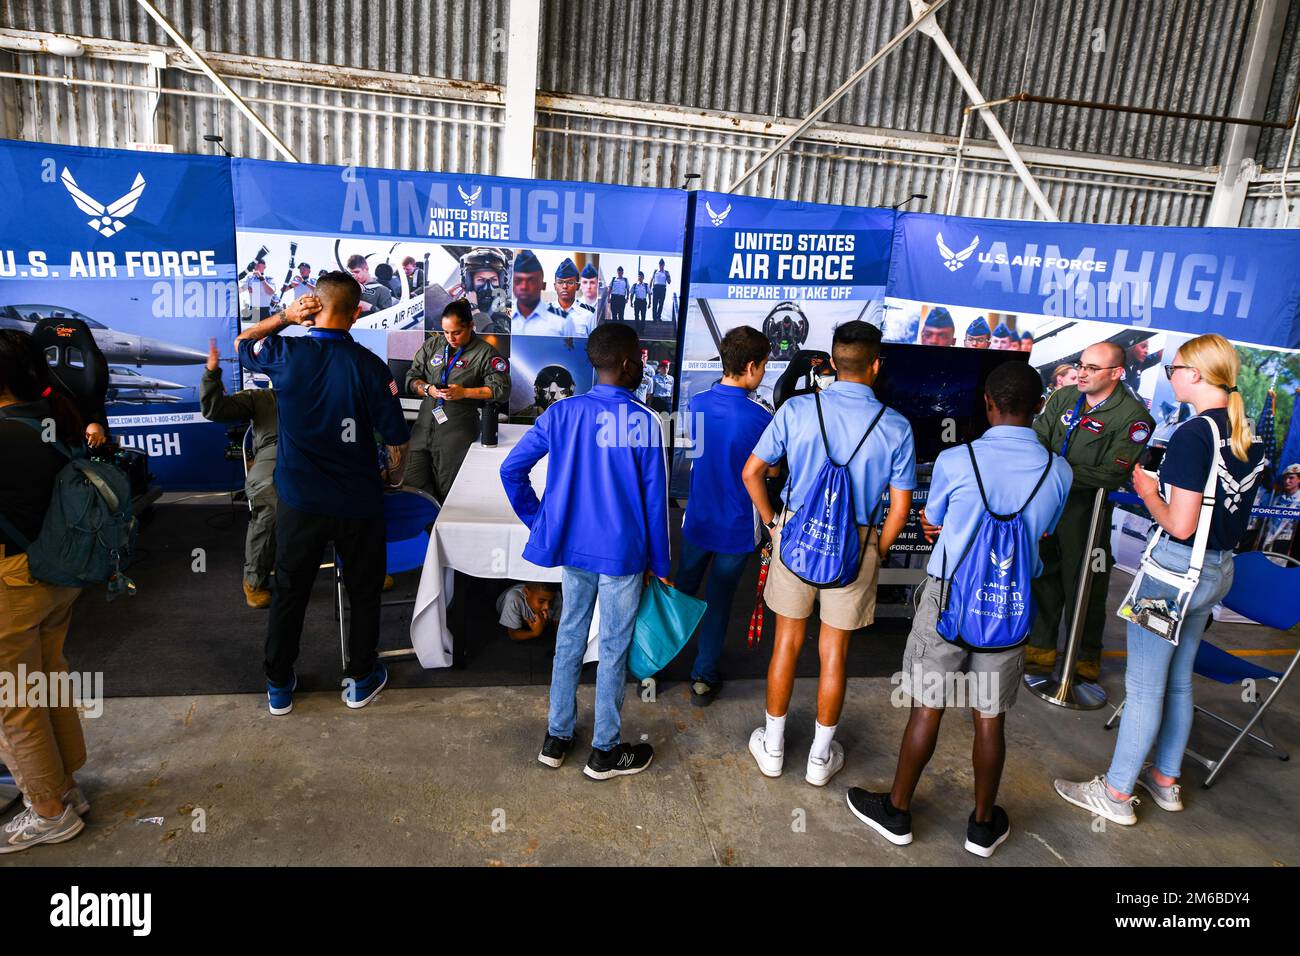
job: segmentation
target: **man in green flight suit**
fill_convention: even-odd
[[[441,315],[442,333],[432,336],[420,347],[407,374],[405,387],[412,394],[423,399],[411,437],[410,455],[406,471],[407,483],[433,494],[440,502],[444,502],[471,443],[478,437],[479,411],[488,400],[505,408],[510,392],[509,364],[496,348],[475,334],[472,308],[464,298],[448,302]]]
[[[1085,552],[1096,489],[1115,490],[1125,483],[1152,433],[1154,422],[1143,402],[1123,384],[1126,357],[1124,350],[1113,342],[1099,342],[1085,349],[1078,364],[1078,387],[1064,386],[1053,392],[1033,426],[1041,442],[1050,450],[1061,454],[1072,467],[1074,480],[1057,529],[1039,542],[1043,571],[1031,586],[1036,615],[1026,651],[1026,667],[1030,672],[1050,672],[1056,660],[1058,632],[1066,609],[1074,606],[1083,562],[1090,557]],[[1101,565],[1093,568],[1076,669],[1079,678],[1096,682],[1099,672],[1109,575],[1113,560],[1110,549],[1111,503],[1107,500],[1094,549],[1100,549]]]
[[[246,537],[243,590],[246,602],[252,608],[268,608],[271,602],[270,578],[275,556],[275,517],[278,498],[273,482],[278,436],[278,413],[276,397],[272,389],[250,388],[227,394],[224,389],[216,338],[210,338],[208,360],[199,387],[200,410],[204,417],[213,422],[239,421],[252,423],[253,459],[247,470],[245,489],[251,512]]]

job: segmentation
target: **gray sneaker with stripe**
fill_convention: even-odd
[[[60,843],[72,839],[86,826],[73,807],[66,804],[61,816],[50,820],[39,815],[34,808],[26,808],[5,825],[0,835],[0,854],[16,853],[43,843]]]
[[[1137,778],[1136,783],[1149,793],[1156,805],[1169,812],[1178,812],[1183,810],[1184,806],[1181,800],[1181,786],[1176,782],[1168,786],[1161,785],[1153,778],[1152,773],[1155,768],[1153,764],[1149,764],[1142,769]]]
[[[1056,792],[1068,802],[1104,818],[1119,825],[1128,826],[1137,823],[1134,808],[1140,801],[1132,796],[1124,800],[1117,800],[1111,797],[1105,783],[1105,776],[1097,776],[1086,782],[1074,782],[1058,779],[1053,782]]]

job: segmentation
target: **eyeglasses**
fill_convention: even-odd
[[[1192,366],[1171,364],[1167,364],[1163,366],[1166,375],[1168,379],[1172,379],[1173,373],[1179,369],[1188,369],[1195,368]]]
[[[557,279],[554,284],[558,287],[575,287],[579,284],[577,279]]]
[[[1079,363],[1075,363],[1073,367],[1079,372],[1091,375],[1105,370],[1109,370],[1117,368],[1121,368],[1124,366],[1099,366]]]

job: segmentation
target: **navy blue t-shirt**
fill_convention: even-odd
[[[395,382],[386,364],[342,331],[312,328],[308,335],[292,337],[274,335],[258,341],[241,340],[238,353],[244,366],[270,376],[277,395],[279,437],[274,481],[279,498],[293,508],[312,514],[343,518],[381,518],[383,487],[374,435],[377,431],[386,445],[404,445],[409,439],[409,429],[403,416]]]
[[[1226,408],[1210,409],[1204,415],[1212,416],[1219,431],[1221,447],[1218,457],[1220,472],[1216,488],[1216,501],[1206,548],[1214,550],[1230,550],[1235,548],[1246,531],[1257,483],[1263,469],[1264,446],[1257,436],[1250,448],[1245,463],[1236,457],[1228,444],[1231,434]],[[1182,424],[1172,435],[1159,469],[1159,478],[1162,484],[1202,493],[1215,457],[1210,427],[1198,416]],[[1190,547],[1193,538],[1173,539]]]
[[[757,524],[752,502],[742,482],[741,474],[745,464],[772,417],[765,408],[752,400],[743,388],[719,383],[691,398],[689,405],[691,432],[700,455],[692,460],[690,490],[682,530],[684,538],[703,550],[733,554],[750,552],[755,548]]]

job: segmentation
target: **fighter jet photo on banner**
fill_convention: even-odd
[[[229,343],[237,333],[236,261],[229,161],[222,157],[188,156],[0,141],[0,178],[6,185],[0,228],[16,246],[0,250],[0,327],[33,332],[41,323],[70,331],[84,323],[107,366],[107,378],[97,386],[105,407],[110,438],[148,454],[148,468],[165,491],[225,488],[238,476],[238,465],[225,460],[226,434],[222,426],[205,421],[199,412],[198,387],[208,355],[209,338]],[[77,369],[79,356],[56,356]]]

